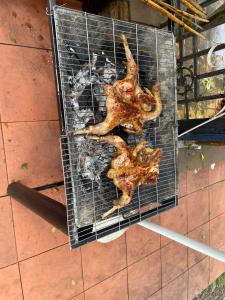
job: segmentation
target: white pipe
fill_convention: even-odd
[[[173,240],[181,244],[206,255],[221,261],[225,263],[225,252],[221,251],[217,249],[206,245],[200,242],[194,240],[183,235],[170,230],[156,224],[145,221],[142,221],[138,224],[146,228],[164,236]]]
[[[204,122],[184,132],[178,135],[178,137],[180,137],[187,134],[188,133],[202,126],[215,120],[223,116],[225,116],[225,112],[222,113],[222,112],[224,109],[222,108],[220,112],[215,115],[215,116],[208,120],[207,120]]]

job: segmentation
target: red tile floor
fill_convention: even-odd
[[[33,1],[25,0],[2,0],[0,6],[0,119],[1,123],[0,138],[0,300],[52,300],[56,299],[93,300],[126,300],[154,300],[182,300],[191,299],[222,273],[225,269],[225,265],[215,260],[211,259],[136,225],[130,228],[122,237],[108,244],[102,244],[95,242],[72,251],[69,247],[67,237],[56,230],[49,224],[7,196],[7,184],[17,179],[31,187],[62,181],[62,173],[59,149],[59,126],[48,25],[48,21],[45,11],[46,0]],[[214,171],[206,167],[195,175],[193,171],[180,174],[180,199],[179,206],[151,219],[152,221],[206,243],[225,250],[225,237],[223,228],[225,223],[225,162],[217,163]],[[61,202],[65,202],[64,189],[49,189],[44,193]],[[73,7],[79,7],[78,1]]]

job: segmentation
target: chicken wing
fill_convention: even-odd
[[[104,121],[98,124],[89,126],[83,129],[68,132],[69,135],[89,134],[98,135],[104,135],[120,124],[126,131],[134,133],[141,133],[144,122],[151,120],[159,116],[162,110],[159,87],[158,85],[153,86],[152,92],[145,88],[145,93],[137,83],[137,77],[138,69],[128,45],[126,36],[122,33],[121,37],[124,46],[127,62],[127,73],[125,78],[121,80],[117,80],[113,85],[104,85],[104,92],[106,96],[106,117]]]
[[[112,145],[117,149],[117,153],[111,162],[111,167],[107,173],[107,177],[113,180],[114,184],[118,188],[122,191],[122,196],[118,199],[113,201],[113,207],[109,210],[102,214],[102,220],[106,218],[112,213],[118,209],[122,208],[130,203],[134,192],[137,187],[141,185],[147,185],[154,184],[159,174],[159,166],[160,159],[162,155],[162,149],[158,148],[154,149],[146,146],[146,141],[142,141],[135,147],[131,149],[129,148],[124,140],[118,136],[109,135],[101,137],[93,136],[89,136],[90,139],[94,139],[104,143],[108,143]]]

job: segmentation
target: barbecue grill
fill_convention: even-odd
[[[71,247],[74,248],[120,230],[169,208],[177,205],[177,135],[175,77],[175,41],[172,33],[145,26],[138,24],[111,19],[57,6],[50,0],[50,14],[57,87],[61,120],[61,147],[67,202],[68,229]],[[130,49],[139,68],[138,82],[140,86],[149,88],[156,82],[160,84],[163,112],[157,120],[146,122],[142,135],[125,134],[119,127],[112,132],[119,135],[127,142],[129,146],[133,146],[141,140],[145,139],[152,148],[158,147],[163,149],[163,156],[159,165],[160,173],[156,184],[151,186],[140,186],[136,191],[130,204],[114,213],[105,220],[100,219],[102,214],[112,207],[112,201],[119,197],[121,193],[106,176],[111,160],[115,153],[115,149],[107,144],[101,144],[84,136],[68,136],[68,131],[81,128],[102,121],[106,113],[103,85],[112,83],[117,79],[123,79],[126,73],[126,62],[124,50],[120,38],[121,32],[127,36]]]

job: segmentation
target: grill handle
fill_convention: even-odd
[[[68,236],[67,222],[67,218],[66,207],[62,204],[36,191],[18,182],[14,182],[9,185],[7,190],[8,194],[24,206],[28,208],[35,213],[61,231]]]

